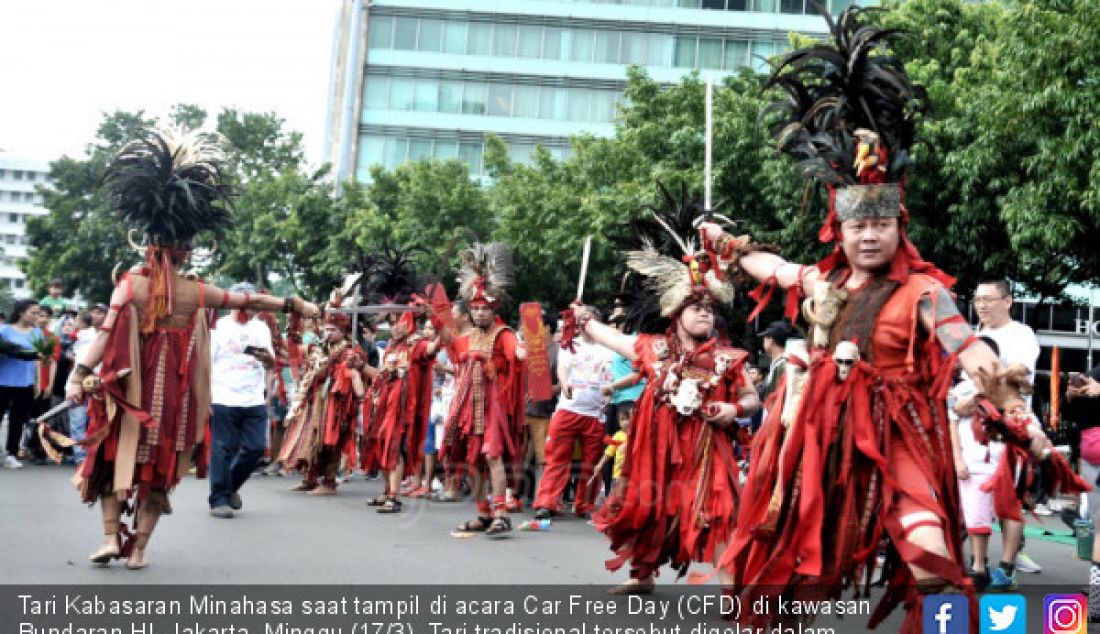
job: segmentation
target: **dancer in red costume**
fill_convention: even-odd
[[[362,373],[365,366],[365,356],[350,338],[351,321],[347,313],[329,312],[325,315],[324,340],[309,346],[306,355],[306,365],[288,416],[288,426],[280,459],[285,468],[298,470],[304,474],[304,480],[292,489],[316,496],[327,496],[336,494],[337,474],[342,456],[347,456],[351,465],[355,455],[356,425],[359,408],[365,393]],[[340,307],[339,293],[335,293],[330,306]]]
[[[210,370],[209,327],[217,309],[292,310],[308,316],[317,313],[315,305],[292,298],[230,293],[180,272],[189,257],[195,235],[204,230],[216,230],[227,225],[230,216],[221,205],[229,193],[220,180],[220,152],[195,133],[177,139],[170,134],[150,133],[146,138],[127,144],[110,165],[105,179],[124,222],[143,235],[145,263],[122,276],[112,294],[109,312],[92,346],[78,360],[67,387],[67,397],[77,403],[85,396],[85,382],[96,365],[103,363],[98,375],[87,382],[96,388],[88,404],[87,457],[74,476],[84,502],[101,501],[105,540],[90,559],[103,564],[114,558],[127,557],[127,568],[144,568],[146,547],[160,515],[171,511],[167,495],[190,469],[194,445],[201,443],[210,407]],[[135,514],[133,535],[120,519],[124,507]]]
[[[459,293],[469,307],[473,328],[467,333],[454,338],[447,346],[448,355],[456,368],[457,375],[454,395],[446,421],[440,457],[450,478],[468,472],[478,512],[477,518],[461,525],[455,530],[463,532],[483,532],[493,537],[512,530],[506,503],[507,475],[506,464],[518,459],[525,419],[525,392],[524,388],[526,351],[513,332],[496,314],[514,280],[510,251],[506,243],[473,244],[463,253],[459,274]],[[443,342],[448,340],[448,328],[443,331]]]
[[[732,590],[750,601],[762,594],[784,593],[792,599],[836,598],[848,586],[865,591],[875,565],[877,547],[884,531],[891,541],[884,572],[889,587],[869,622],[873,628],[902,600],[909,611],[901,632],[920,632],[923,599],[929,592],[962,591],[973,599],[973,589],[963,564],[959,503],[945,405],[946,392],[957,361],[973,376],[981,377],[985,396],[1006,414],[999,429],[1017,432],[1014,439],[1052,467],[1066,491],[1088,486],[1071,474],[1037,427],[1027,427],[1023,401],[989,348],[975,339],[948,291],[953,279],[922,258],[906,236],[908,213],[903,202],[909,150],[924,103],[924,91],[911,83],[898,59],[873,49],[891,36],[866,22],[862,11],[853,7],[842,14],[833,29],[833,43],[791,53],[781,61],[771,81],[790,95],[774,108],[784,115],[775,125],[779,149],[800,159],[805,175],[828,188],[829,214],[819,236],[835,250],[814,267],[790,263],[743,237],[732,237],[711,223],[702,226],[707,247],[729,263],[728,273],[788,289],[791,309],[805,296],[802,313],[813,329],[806,347],[788,350],[788,370],[767,405],[769,414],[752,445],[752,461],[733,542],[720,563],[736,576]],[[773,609],[770,615],[745,615],[755,626],[781,620]]]
[[[370,419],[365,419],[365,426],[378,430],[377,457],[385,479],[385,493],[368,504],[379,507],[376,512],[386,514],[400,512],[402,506],[398,493],[405,472],[418,473],[422,459],[431,401],[432,379],[431,371],[439,345],[439,339],[425,340],[419,336],[414,312],[405,312],[392,328],[390,340],[383,352],[380,366],[372,378],[368,407]]]
[[[575,334],[582,334],[631,360],[647,385],[635,406],[621,478],[611,498],[595,516],[595,526],[609,536],[616,557],[606,563],[611,571],[630,563],[630,580],[610,590],[614,594],[651,593],[659,567],[670,562],[682,577],[692,562],[714,563],[731,539],[739,496],[739,472],[734,450],[739,428],[735,421],[757,410],[760,402],[744,367],[748,353],[719,342],[714,327],[717,306],[732,302],[734,289],[718,275],[710,256],[694,249],[692,219],[698,207],[683,197],[678,204],[662,186],[661,193],[667,207],[635,224],[644,247],[626,256],[636,290],[624,317],[632,331],[656,333],[631,336],[592,319],[589,312],[578,306],[568,314],[563,336],[563,349]],[[673,258],[653,247],[663,244]]]

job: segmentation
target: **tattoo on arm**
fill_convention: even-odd
[[[953,298],[945,287],[940,286],[934,292],[934,297],[926,296],[922,297],[918,305],[922,319],[926,325],[930,324],[934,334],[944,348],[949,354],[953,354],[963,349],[973,339],[973,332],[966,320],[959,312]]]

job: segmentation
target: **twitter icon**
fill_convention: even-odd
[[[982,595],[980,603],[980,634],[1026,634],[1026,599],[1021,595],[1013,594],[1005,595]]]

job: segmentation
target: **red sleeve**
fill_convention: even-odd
[[[634,369],[639,372],[642,377],[648,379],[652,378],[654,372],[653,367],[659,360],[655,348],[655,344],[667,342],[664,336],[642,334],[637,336],[634,344],[635,360],[633,364]]]

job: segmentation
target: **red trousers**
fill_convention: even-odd
[[[581,468],[574,497],[574,512],[579,516],[591,511],[591,503],[588,482],[592,475],[594,466],[603,451],[604,428],[602,421],[598,418],[558,409],[551,418],[546,438],[545,456],[546,464],[534,503],[534,508],[545,508],[560,513],[562,493],[568,481],[574,453],[574,444],[577,439],[581,441]],[[595,486],[601,486],[602,481]]]

